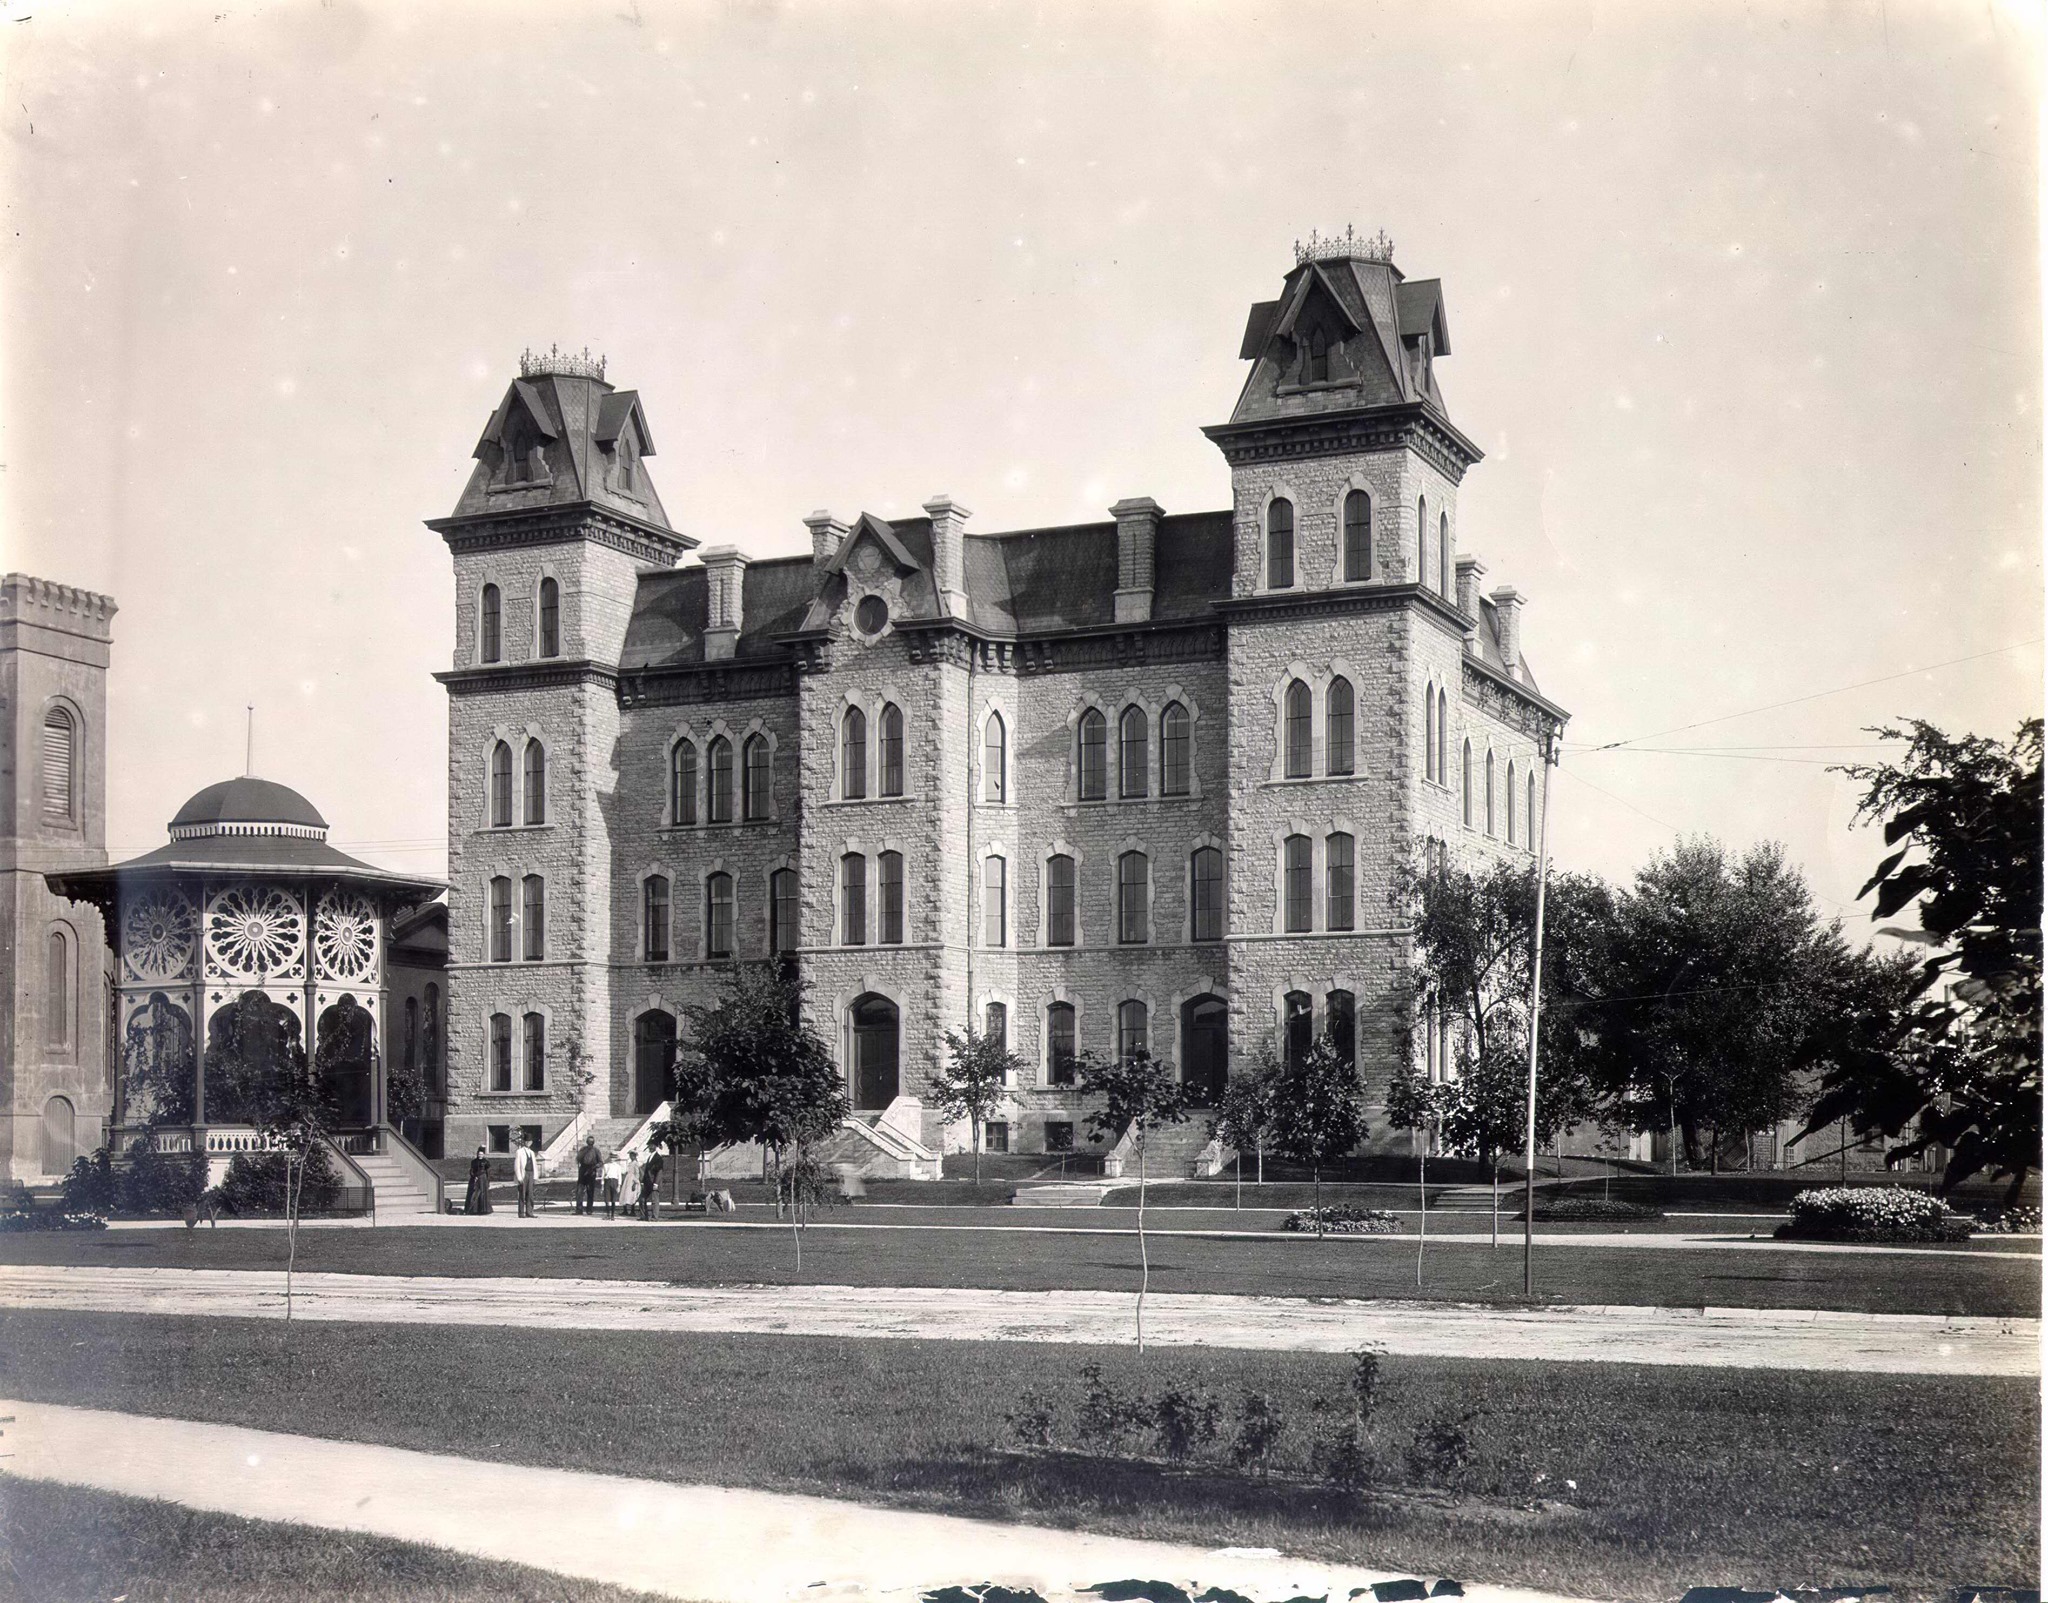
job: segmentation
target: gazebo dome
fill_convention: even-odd
[[[283,836],[325,840],[328,824],[308,800],[291,788],[249,775],[211,784],[192,796],[169,823],[169,835],[174,842],[226,835]]]

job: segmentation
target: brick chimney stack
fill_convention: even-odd
[[[699,554],[707,575],[707,624],[704,637],[706,661],[728,661],[734,656],[743,618],[743,576],[748,560],[734,544],[702,548]]]
[[[924,504],[924,510],[932,521],[933,577],[942,611],[953,617],[964,617],[967,612],[964,573],[964,526],[972,513],[949,496],[940,494]]]
[[[1504,664],[1511,674],[1520,669],[1520,615],[1525,599],[1513,586],[1502,586],[1492,591],[1491,598],[1495,608],[1498,642]]]
[[[1118,579],[1114,599],[1114,619],[1118,622],[1149,621],[1152,615],[1157,528],[1164,511],[1150,496],[1121,499],[1110,510],[1118,525]]]
[[[1459,612],[1469,619],[1476,620],[1479,614],[1480,581],[1486,570],[1484,564],[1474,556],[1459,556],[1456,560],[1456,602]]]
[[[849,526],[825,509],[818,509],[803,520],[811,532],[814,565],[822,567],[836,555],[850,531]]]

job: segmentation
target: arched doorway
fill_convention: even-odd
[[[321,1013],[318,1022],[315,1068],[332,1104],[336,1125],[346,1128],[365,1128],[375,1123],[374,1076],[376,1057],[374,1018],[370,1012],[359,1005],[353,996],[346,995]]]
[[[651,1009],[636,1017],[634,1029],[634,1112],[644,1116],[653,1112],[673,1094],[677,1041],[677,1025],[674,1015],[658,1009]]]
[[[1228,1009],[1223,999],[1210,993],[1189,999],[1181,1007],[1182,1078],[1191,1105],[1204,1108],[1215,1107],[1221,1100],[1228,1074],[1227,1031]]]
[[[259,1119],[274,1089],[305,1073],[303,1033],[300,1018],[260,991],[248,991],[214,1013],[208,1022],[204,1066],[204,1113],[209,1124],[249,1123]]]
[[[850,1010],[853,1105],[860,1110],[884,1110],[899,1093],[900,1020],[897,1006],[886,997],[871,993],[856,999]]]
[[[53,1096],[45,1104],[42,1117],[42,1175],[57,1176],[68,1173],[77,1154],[76,1145],[75,1112],[72,1102],[62,1096]]]

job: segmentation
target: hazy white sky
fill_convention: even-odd
[[[1556,792],[1559,860],[1619,877],[1679,831],[1784,840],[1843,912],[1876,852],[1847,830],[1853,789],[1825,764],[1870,755],[1861,726],[1905,714],[2002,734],[2039,705],[2042,669],[2039,30],[2032,9],[1994,3],[1676,4],[702,4],[42,4],[1,11],[0,564],[116,595],[110,844],[122,856],[152,847],[187,794],[242,767],[244,703],[257,704],[257,770],[307,792],[347,849],[394,867],[439,872],[445,835],[445,695],[429,676],[452,650],[451,566],[422,521],[452,509],[476,438],[525,345],[590,346],[645,400],[669,512],[690,533],[767,555],[802,549],[809,510],[908,512],[943,489],[988,529],[1101,517],[1118,497],[1149,493],[1174,512],[1228,505],[1227,470],[1198,429],[1229,414],[1245,307],[1272,294],[1309,228],[1387,229],[1407,274],[1444,280],[1454,355],[1438,368],[1454,420],[1489,453],[1462,490],[1461,541],[1530,597],[1530,660],[1584,748],[1894,674],[1890,682],[1643,743],[1673,749],[1569,756]]]

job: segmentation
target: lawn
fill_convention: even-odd
[[[1312,1399],[1342,1399],[1349,1363],[1339,1356],[1206,1351],[1135,1356],[1062,1346],[734,1336],[302,1325],[286,1358],[277,1325],[248,1321],[0,1312],[0,1395],[238,1424],[533,1464],[800,1492],[1211,1545],[1267,1546],[1389,1570],[1514,1582],[1590,1597],[1671,1597],[1693,1584],[1884,1584],[1928,1595],[1949,1584],[2033,1585],[2038,1574],[2039,1402],[2031,1381],[1389,1358],[1375,1439],[1392,1480],[1417,1424],[1447,1407],[1469,1412],[1474,1463],[1461,1500],[1447,1507],[1284,1484],[1007,1453],[1004,1417],[1027,1387],[1074,1396],[1079,1365],[1100,1360],[1121,1383],[1201,1385],[1232,1401],[1248,1386],[1270,1394],[1297,1435],[1310,1430]],[[1565,1508],[1547,1514],[1514,1507],[1570,1481]]]
[[[1881,1312],[2039,1316],[2040,1244],[2007,1241],[1994,1246],[1912,1255],[1861,1249],[1835,1253],[1785,1251],[1765,1245],[1689,1250],[1579,1246],[1538,1248],[1537,1300],[1551,1303],[1832,1309]],[[551,1225],[546,1220],[505,1228],[430,1226],[308,1230],[299,1235],[301,1269],[364,1273],[651,1279],[697,1285],[783,1283],[798,1280],[789,1233],[708,1224],[658,1228],[630,1222]],[[1151,1242],[1153,1290],[1289,1296],[1422,1297],[1469,1302],[1520,1302],[1520,1245],[1447,1244],[1428,1250],[1424,1287],[1416,1288],[1416,1238],[1293,1238],[1271,1231],[1218,1237],[1160,1236]],[[1135,1287],[1138,1242],[1128,1233],[1051,1234],[979,1226],[965,1213],[968,1224],[928,1229],[839,1228],[840,1212],[806,1233],[802,1281],[814,1284],[1125,1290]],[[281,1269],[285,1247],[282,1232],[199,1228],[0,1236],[0,1263]],[[1084,1231],[1125,1226],[1129,1218],[1083,1212],[1067,1228]]]
[[[382,1538],[195,1511],[177,1505],[0,1475],[0,1599],[37,1603],[187,1603],[307,1603],[308,1599],[345,1598],[354,1603],[654,1603],[651,1595]]]

